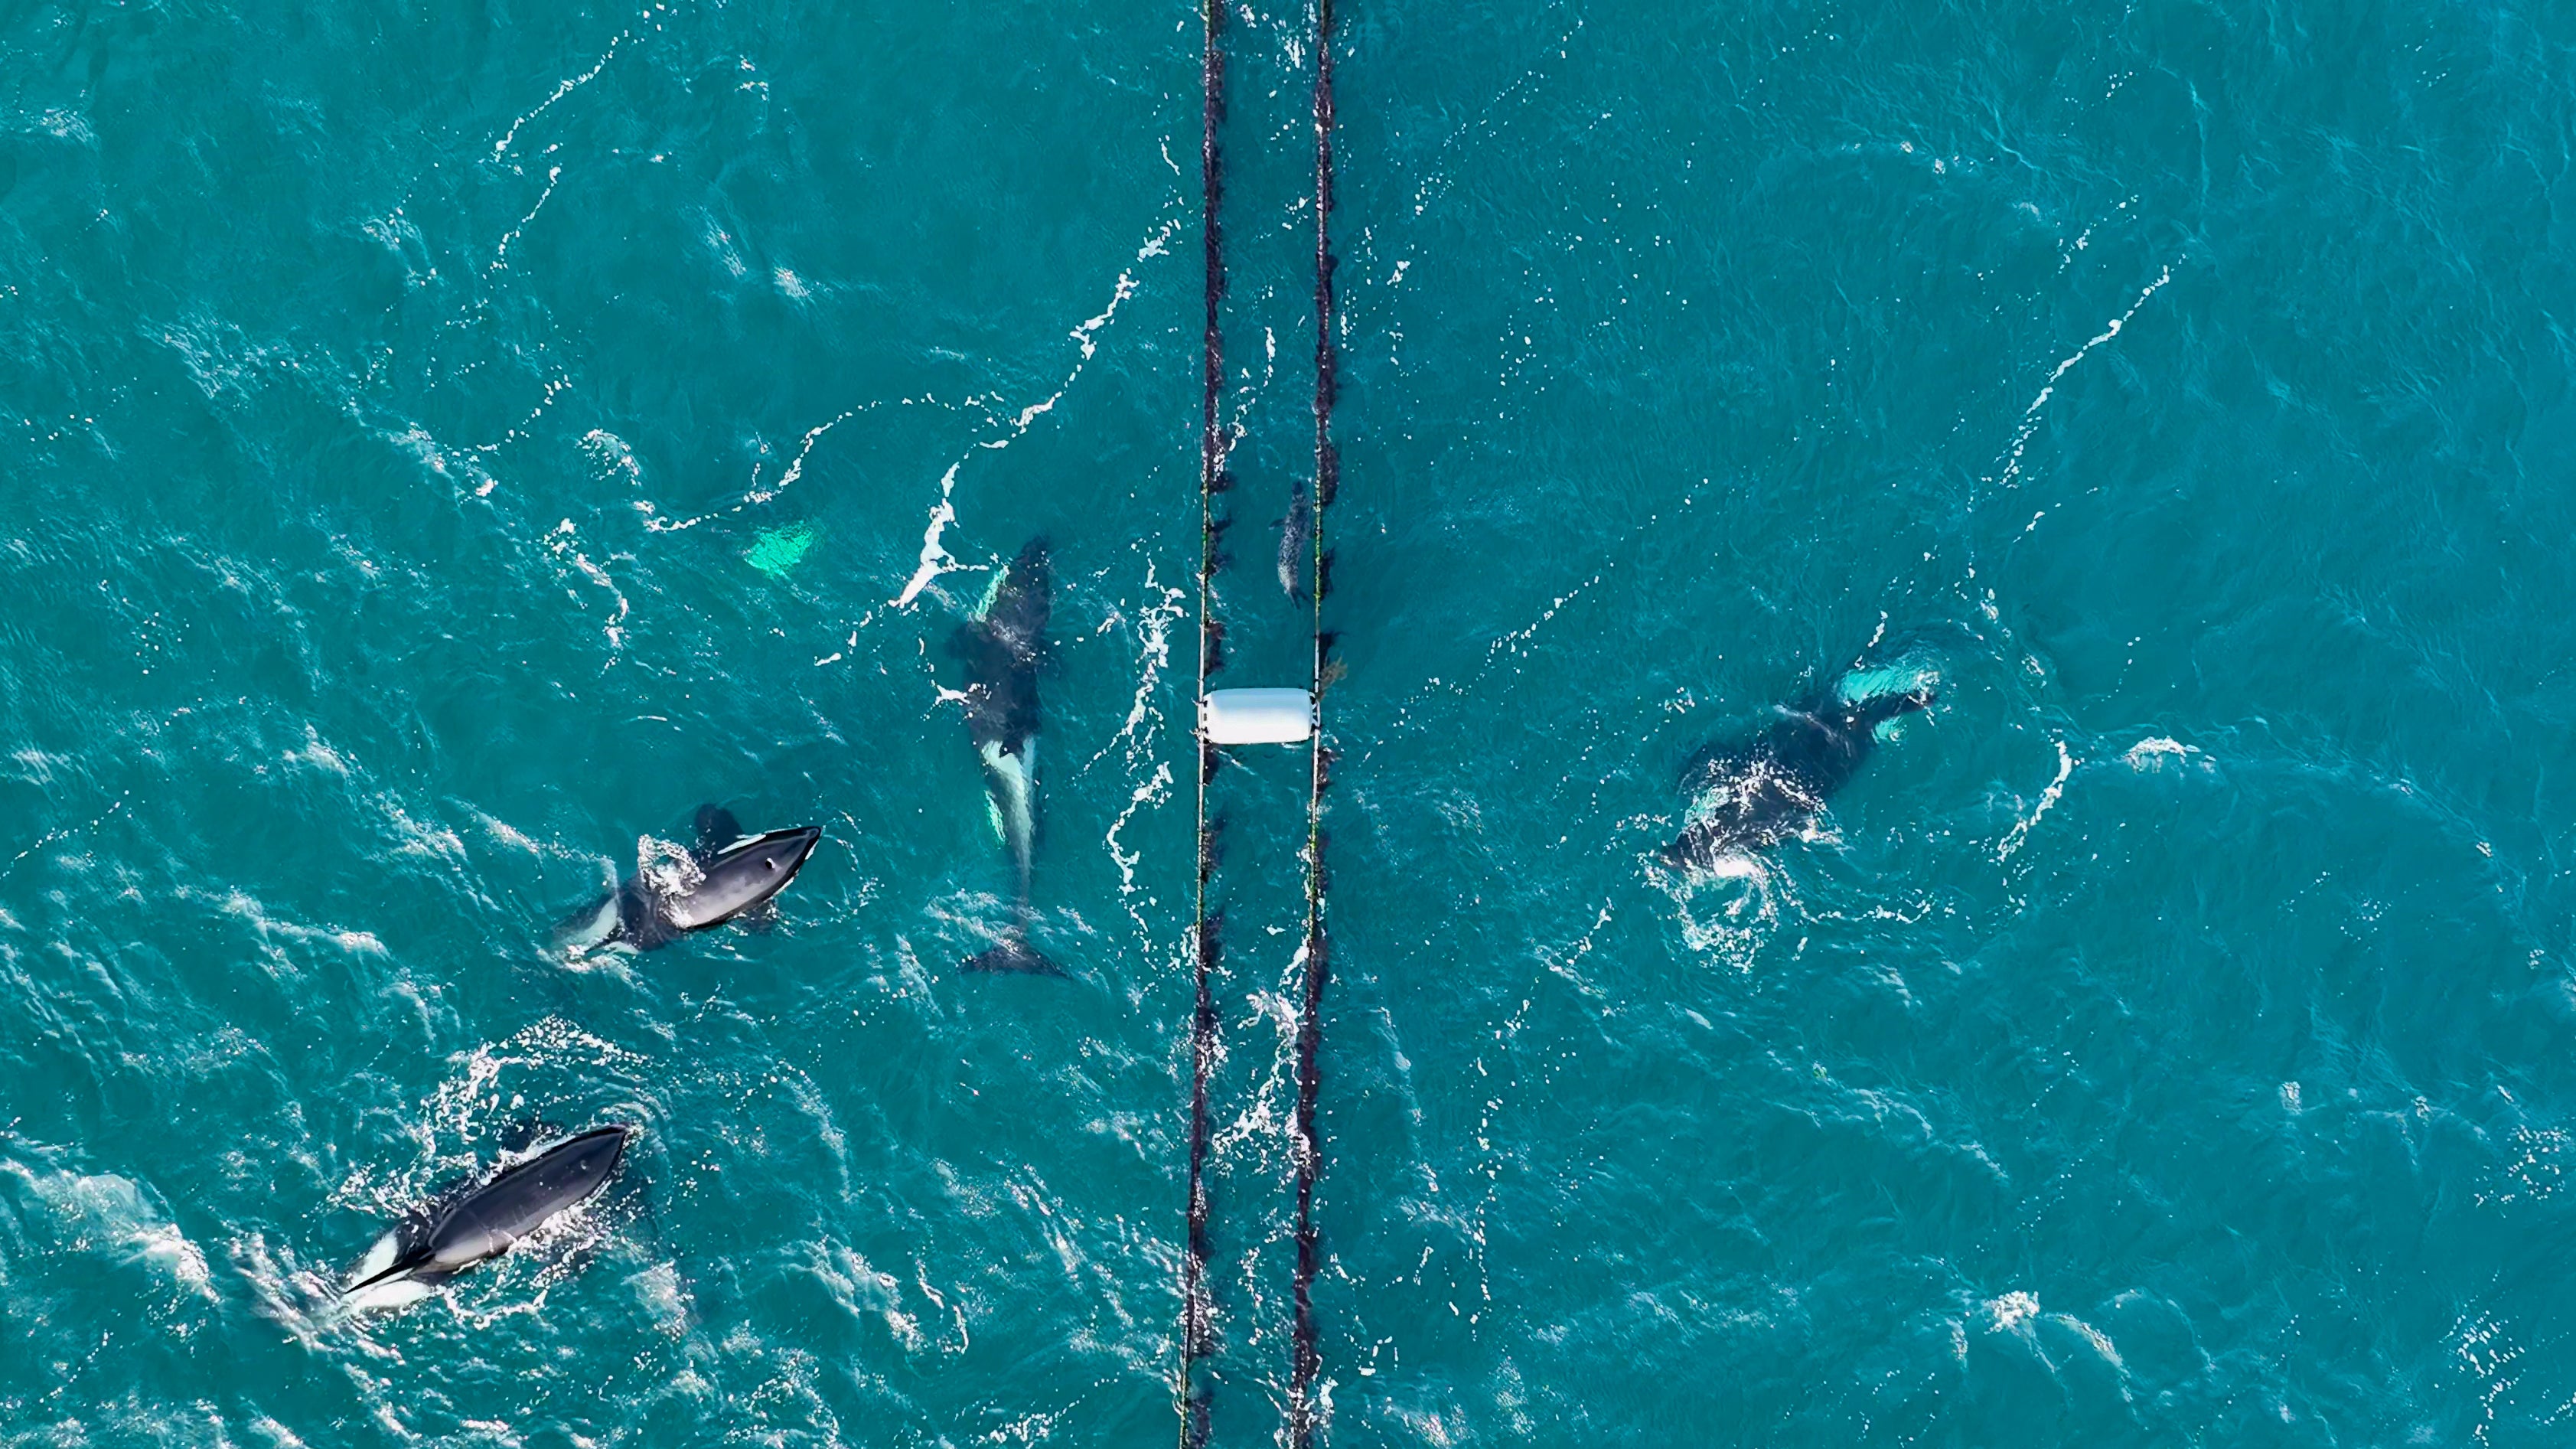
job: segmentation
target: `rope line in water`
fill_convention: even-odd
[[[1312,684],[1318,723],[1311,742],[1306,852],[1306,919],[1303,992],[1296,1044],[1298,1076],[1293,1148],[1296,1177],[1296,1254],[1291,1378],[1287,1413],[1290,1449],[1311,1449],[1319,1427],[1316,1381],[1321,1371],[1311,1292],[1322,1258],[1313,1213],[1315,1187],[1323,1164],[1314,1126],[1321,1083],[1319,1061],[1322,998],[1328,974],[1322,798],[1331,761],[1320,719],[1330,637],[1323,627],[1323,606],[1329,583],[1323,520],[1338,487],[1338,458],[1331,434],[1331,416],[1337,390],[1334,273],[1329,224],[1333,201],[1333,0],[1316,0],[1314,120],[1315,130],[1315,298],[1314,489],[1310,527],[1313,555],[1314,642]]]
[[[1322,1426],[1317,1384],[1321,1365],[1311,1294],[1322,1258],[1313,1209],[1322,1156],[1315,1129],[1320,1084],[1321,1005],[1328,974],[1322,800],[1332,760],[1319,719],[1333,637],[1323,628],[1323,601],[1329,591],[1330,557],[1324,545],[1324,516],[1338,488],[1338,459],[1330,429],[1336,391],[1335,300],[1329,226],[1333,177],[1332,2],[1317,0],[1314,103],[1316,211],[1314,485],[1309,522],[1313,643],[1310,686],[1319,716],[1311,744],[1306,816],[1303,981],[1295,1044],[1297,1092],[1291,1142],[1296,1192],[1294,1299],[1286,1439],[1292,1449],[1312,1449]],[[1196,908],[1187,1227],[1183,1266],[1179,1391],[1181,1449],[1205,1449],[1210,1437],[1210,1387],[1200,1367],[1217,1349],[1208,1267],[1211,1250],[1207,1163],[1212,1141],[1209,1089],[1219,1045],[1213,976],[1219,960],[1222,914],[1208,903],[1223,821],[1210,819],[1207,796],[1218,764],[1217,747],[1198,734]],[[1224,113],[1223,0],[1203,0],[1203,193],[1204,297],[1198,699],[1205,700],[1208,680],[1223,664],[1223,627],[1213,608],[1222,529],[1213,499],[1232,484],[1227,462],[1232,440],[1221,413],[1225,382],[1221,318],[1225,281],[1220,214],[1222,183],[1219,137]]]
[[[1207,908],[1217,842],[1207,809],[1207,792],[1216,764],[1215,746],[1198,732],[1195,930],[1195,1000],[1192,1021],[1192,1084],[1188,1149],[1188,1193],[1182,1291],[1183,1299],[1178,1390],[1182,1449],[1203,1449],[1209,1439],[1209,1394],[1197,1367],[1214,1349],[1213,1308],[1207,1274],[1210,1245],[1206,1166],[1211,1140],[1208,1087],[1216,1056],[1218,1020],[1212,986],[1221,922]],[[1220,411],[1224,388],[1221,312],[1225,281],[1219,213],[1221,194],[1219,134],[1223,113],[1222,0],[1203,0],[1203,134],[1202,143],[1204,306],[1201,489],[1202,554],[1198,582],[1200,633],[1196,699],[1205,699],[1209,674],[1220,665],[1221,635],[1211,607],[1218,544],[1213,497],[1225,488],[1228,440]]]

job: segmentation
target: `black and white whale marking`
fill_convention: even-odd
[[[1037,822],[1035,751],[1041,720],[1037,675],[1047,656],[1046,636],[1051,612],[1052,579],[1047,539],[1033,538],[996,576],[980,604],[950,640],[949,651],[963,661],[968,682],[962,694],[966,721],[980,760],[994,826],[1017,873],[1014,921],[1001,943],[963,963],[971,970],[1053,973],[1058,969],[1029,945],[1031,881]]]
[[[1705,871],[1721,860],[1760,850],[1803,828],[1859,771],[1875,745],[1875,730],[1887,721],[1929,707],[1935,697],[1928,683],[1899,691],[1846,699],[1839,688],[1826,690],[1777,711],[1777,720],[1748,739],[1703,747],[1683,768],[1681,785],[1694,799],[1683,833],[1663,850],[1665,860],[1676,867]]]
[[[557,940],[569,956],[601,949],[651,950],[687,933],[758,915],[792,881],[820,839],[819,828],[801,827],[745,836],[731,813],[710,803],[697,811],[695,843],[679,882],[657,882],[640,874],[625,881],[615,892],[563,922]]]
[[[412,1216],[382,1236],[351,1274],[340,1301],[346,1311],[361,1312],[397,1307],[420,1300],[447,1280],[504,1253],[558,1215],[599,1193],[618,1167],[630,1133],[627,1127],[609,1126],[581,1133],[501,1172],[431,1210]]]

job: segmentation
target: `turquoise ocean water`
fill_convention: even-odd
[[[1327,518],[1338,646],[1316,1318],[1336,1445],[2554,1445],[2576,1442],[2576,831],[2576,396],[2576,17],[2546,4],[1343,5],[1341,496]],[[1173,1442],[1189,1052],[1197,512],[1199,15],[1179,6],[36,4],[0,13],[0,1442],[32,1445],[1157,1444]],[[1229,418],[1240,424],[1225,684],[1302,682],[1269,534],[1312,443],[1310,13],[1231,11]],[[1231,765],[1215,1192],[1215,1442],[1271,1443],[1286,1385],[1297,755]],[[1010,897],[942,647],[999,562],[1043,531],[1057,563],[1036,934],[1068,980],[961,976]],[[1935,675],[1940,687],[1807,836],[1715,880],[1667,871],[1681,761],[1856,665]],[[639,1124],[620,1184],[549,1240],[400,1315],[336,1323],[325,1292],[388,1219],[543,1129]],[[548,928],[686,828],[699,801],[828,833],[777,925],[574,967],[547,954]]]

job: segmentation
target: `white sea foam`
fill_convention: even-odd
[[[2140,741],[2123,754],[2123,761],[2133,769],[2144,771],[2156,770],[2170,763],[2186,762],[2203,754],[2200,750],[2166,737],[2150,737]]]
[[[1081,767],[1086,774],[1114,751],[1121,753],[1130,789],[1129,799],[1104,835],[1104,847],[1120,873],[1120,898],[1134,925],[1142,958],[1153,959],[1152,931],[1137,896],[1136,867],[1142,862],[1142,852],[1127,850],[1120,837],[1140,811],[1169,803],[1175,778],[1170,761],[1154,758],[1164,714],[1155,701],[1163,674],[1170,664],[1170,629],[1188,614],[1184,591],[1159,585],[1153,562],[1149,560],[1143,587],[1147,602],[1137,612],[1138,683],[1119,731]],[[1115,615],[1103,624],[1104,631],[1119,622]]]
[[[2523,1372],[2514,1366],[2524,1357],[2525,1349],[2508,1337],[2502,1324],[2484,1313],[2462,1318],[2454,1324],[2458,1362],[2478,1387],[2481,1415],[2470,1436],[2480,1446],[2490,1443],[2500,1400],[2520,1382]]]
[[[1419,217],[1450,191],[1456,166],[1471,134],[1489,138],[1499,133],[1496,115],[1509,103],[1516,103],[1548,74],[1548,56],[1543,53],[1537,62],[1522,71],[1475,114],[1453,129],[1434,151],[1415,192],[1413,214]],[[1572,38],[1584,28],[1579,15],[1553,41],[1540,44],[1541,52],[1552,52],[1554,60],[1565,61]],[[1550,7],[1551,15],[1567,8],[1562,0]]]
[[[667,897],[683,896],[694,890],[704,879],[703,871],[690,847],[682,843],[645,834],[638,837],[636,857],[637,873],[655,893]]]
[[[2125,1362],[2111,1339],[2093,1325],[2071,1315],[2059,1313],[2048,1316],[2050,1322],[2071,1332],[2083,1341],[2107,1366],[2116,1372],[2125,1372]]]
[[[695,1314],[694,1304],[674,1262],[663,1260],[627,1278],[628,1285],[661,1331],[674,1339],[686,1337]]]
[[[1121,877],[1120,891],[1141,940],[1150,942],[1150,926],[1132,898],[1137,890],[1135,868],[1142,860],[1141,851],[1130,852],[1121,848],[1120,835],[1140,809],[1150,806],[1158,808],[1169,800],[1173,778],[1169,762],[1157,762],[1153,776],[1132,788],[1129,800],[1106,833],[1105,846]]]
[[[0,1160],[0,1170],[18,1179],[28,1194],[44,1205],[65,1248],[143,1267],[185,1295],[213,1301],[217,1298],[205,1253],[151,1201],[134,1181],[113,1173],[88,1173]]]
[[[910,608],[924,590],[943,573],[960,567],[941,542],[946,527],[957,519],[954,497],[960,471],[976,450],[1001,450],[1018,440],[1068,393],[1097,352],[1099,337],[1138,287],[1137,268],[1148,259],[1169,255],[1168,243],[1183,225],[1178,218],[1165,220],[1138,249],[1130,266],[1121,273],[1103,310],[1074,328],[1069,335],[1079,354],[1065,377],[1048,397],[1020,408],[1000,437],[980,440],[945,470],[940,481],[940,496],[930,510],[916,571],[888,605],[897,608]]]
[[[900,1280],[873,1267],[862,1255],[835,1240],[806,1243],[807,1268],[846,1314],[855,1319],[873,1318],[885,1323],[891,1335],[909,1352],[917,1352],[926,1344],[916,1316],[904,1310]]]
[[[2029,832],[2060,798],[2073,769],[2079,763],[2062,741],[2052,741],[2058,756],[2058,768],[2056,774],[2029,815],[2020,819],[2006,835],[1999,848],[1998,860],[2007,859],[2017,851],[2027,838]]]
[[[630,602],[604,567],[592,561],[579,546],[578,531],[573,521],[567,517],[545,536],[545,545],[552,556],[577,571],[590,582],[608,593],[614,604],[614,613],[602,626],[609,646],[609,664],[616,663],[624,642],[624,624],[631,610]],[[574,600],[579,603],[579,594],[573,593]]]
[[[2500,1170],[2508,1185],[2480,1191],[2477,1196],[2480,1205],[2545,1201],[2555,1197],[2564,1185],[2570,1159],[2576,1157],[2569,1149],[2576,1140],[2566,1128],[2538,1128],[2520,1123],[2511,1130],[2510,1141],[2515,1157]]]
[[[2148,300],[2173,278],[2170,264],[2162,268],[2157,279],[2146,285],[2124,313],[2109,320],[2104,329],[2058,363],[2038,393],[2027,406],[2005,455],[2005,468],[1993,481],[1999,486],[2011,486],[2019,476],[2023,456],[2040,423],[2040,417],[2060,380],[2094,350],[2116,338]]]
[[[1231,1021],[1221,1036],[1259,1042],[1261,1028],[1267,1026],[1272,1049],[1260,1077],[1233,1118],[1219,1124],[1211,1135],[1210,1158],[1255,1176],[1282,1175],[1289,1170],[1298,1147],[1295,1130],[1296,1046],[1307,952],[1301,941],[1288,957],[1273,987],[1248,991],[1243,998],[1244,1014]],[[1258,1294],[1262,1285],[1253,1282],[1246,1287]]]
[[[36,127],[54,138],[85,147],[95,145],[95,134],[84,114],[60,108],[49,108],[35,118]]]
[[[950,464],[940,480],[940,498],[930,512],[916,570],[904,587],[889,603],[892,607],[908,608],[929,585],[944,572],[956,567],[956,561],[945,549],[942,541],[945,528],[957,518],[953,500],[955,482],[963,464],[962,459]]]
[[[533,205],[500,239],[493,260],[487,267],[487,273],[497,273],[507,268],[509,250],[543,209],[554,193],[562,175],[562,166],[549,167],[546,183]]]
[[[605,475],[622,478],[631,486],[639,486],[643,480],[642,470],[631,445],[621,437],[594,427],[580,441],[580,448]]]
[[[1563,594],[1554,597],[1548,607],[1541,611],[1538,617],[1522,629],[1506,634],[1488,645],[1487,662],[1491,662],[1494,656],[1501,653],[1520,654],[1542,626],[1554,619],[1562,609],[1600,581],[1604,575],[1596,573]]]
[[[376,800],[398,842],[396,849],[400,853],[439,860],[458,867],[464,866],[467,858],[463,842],[456,832],[442,824],[422,822],[413,818],[400,800],[390,795],[383,795]]]
[[[732,504],[688,517],[671,519],[660,517],[657,506],[649,499],[635,498],[632,505],[644,518],[644,527],[650,532],[680,532],[772,501],[802,478],[808,461],[822,438],[843,424],[883,408],[932,407],[956,411],[956,407],[928,394],[915,397],[881,399],[855,405],[802,433],[797,451],[775,482],[764,481],[768,446],[762,443],[763,461],[755,462],[752,475],[741,497]],[[629,481],[641,482],[640,472]]]
[[[1739,854],[1720,857],[1688,871],[1677,871],[1655,856],[1646,858],[1647,880],[1673,901],[1685,946],[1742,974],[1749,974],[1763,944],[1774,935],[1782,918],[1784,905],[1795,908],[1796,899],[1789,881],[1757,855]],[[1715,901],[1713,908],[1704,904],[1702,897]]]
[[[1119,732],[1082,767],[1087,772],[1113,749],[1124,747],[1131,772],[1147,762],[1141,751],[1150,752],[1153,727],[1159,725],[1163,716],[1153,701],[1162,673],[1170,664],[1169,629],[1187,614],[1186,596],[1182,590],[1159,585],[1154,563],[1149,559],[1143,589],[1149,601],[1138,612],[1139,681]],[[1115,621],[1104,621],[1104,631]]]
[[[1985,1301],[1983,1306],[1989,1317],[1992,1327],[1999,1331],[2026,1331],[2025,1326],[2040,1313],[2040,1304],[2035,1296],[2025,1291],[2015,1290]]]
[[[513,120],[505,132],[495,143],[489,158],[498,161],[510,150],[522,128],[542,115],[573,92],[596,78],[614,57],[619,49],[630,37],[630,32],[620,32],[609,43],[605,50],[588,70],[561,81],[552,93],[534,108]]]

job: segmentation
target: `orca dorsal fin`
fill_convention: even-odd
[[[727,810],[713,803],[699,806],[695,816],[695,844],[693,854],[702,862],[735,841],[743,838],[744,833],[735,817]]]

